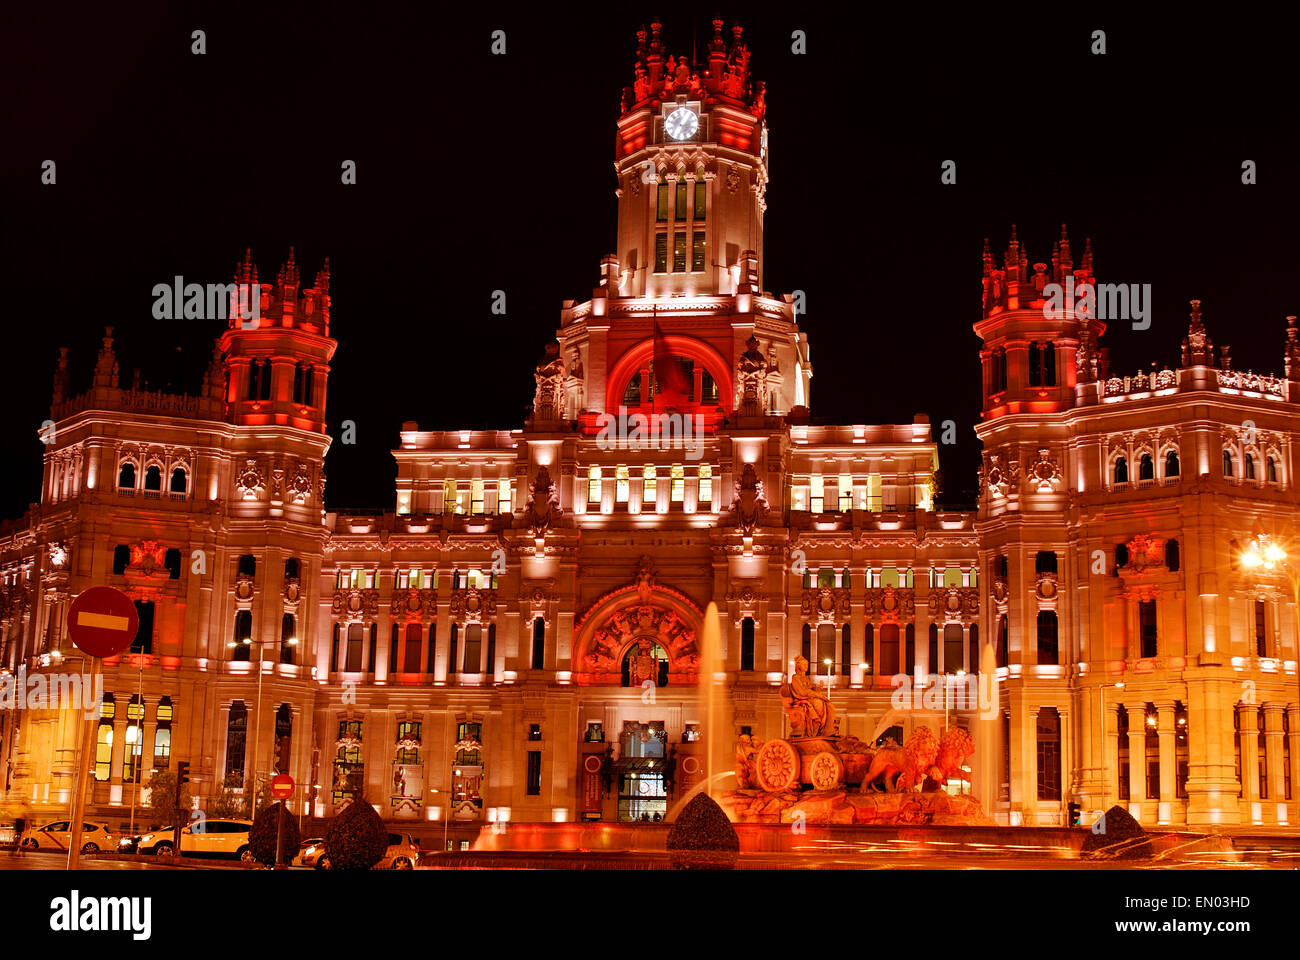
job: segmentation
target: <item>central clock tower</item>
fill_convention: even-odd
[[[613,279],[620,297],[732,295],[746,282],[754,264],[746,256],[757,257],[758,288],[762,281],[762,236],[767,178],[767,140],[763,83],[750,81],[748,51],[739,25],[733,26],[731,43],[724,41],[722,19],[715,19],[706,64],[696,64],[668,53],[662,43],[660,22],[639,29],[634,84],[624,90],[617,135],[615,165],[619,183],[618,246],[619,275]]]

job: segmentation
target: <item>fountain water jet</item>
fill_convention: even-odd
[[[726,679],[722,654],[720,617],[716,603],[710,602],[704,616],[700,657],[699,683],[702,688],[704,707],[704,729],[706,760],[706,772],[705,781],[710,798],[714,798],[715,792],[728,787],[733,789],[737,786],[733,779],[729,784],[721,782],[732,773],[718,769],[723,765],[730,766],[734,753],[735,733],[727,719],[726,703],[724,699]]]

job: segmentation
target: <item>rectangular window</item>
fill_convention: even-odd
[[[684,502],[684,467],[680,465],[673,465],[671,468],[671,484],[670,497],[672,502]]]
[[[706,215],[706,200],[707,194],[706,183],[696,180],[694,184],[693,207],[694,205],[694,219],[699,220],[704,219]]]
[[[1141,658],[1151,658],[1157,656],[1157,622],[1156,601],[1152,600],[1139,601],[1139,620],[1140,654]]]
[[[701,231],[694,231],[692,239],[692,264],[691,268],[693,272],[699,272],[704,270],[706,265],[706,248],[705,233]]]
[[[498,513],[505,514],[511,513],[513,509],[512,502],[512,494],[511,481],[507,479],[498,480]]]
[[[471,481],[471,514],[476,515],[482,515],[484,512],[484,483],[482,479],[475,479]]]
[[[711,465],[701,465],[698,469],[698,489],[697,500],[699,507],[705,510],[712,510],[713,484]]]
[[[1044,707],[1039,710],[1037,721],[1037,794],[1038,800],[1059,801],[1061,797],[1061,774],[1060,731],[1059,715],[1054,707]]]
[[[531,796],[541,796],[541,784],[542,756],[541,751],[528,751],[527,772],[527,782],[526,795]]]
[[[464,662],[465,672],[474,674],[481,673],[483,668],[481,663],[482,651],[482,626],[478,624],[468,624],[465,631]]]
[[[663,273],[667,271],[667,234],[661,233],[656,236],[655,245],[654,273]]]
[[[674,236],[673,259],[673,272],[684,272],[686,268],[687,244],[685,232],[676,232]]]
[[[624,465],[616,466],[616,494],[615,499],[617,503],[628,503],[630,488],[630,483],[628,467]]]
[[[657,486],[656,467],[653,465],[645,465],[643,472],[643,488],[642,503],[652,505],[657,502]]]
[[[595,505],[601,503],[601,468],[598,466],[593,466],[589,468],[587,503],[590,505]]]
[[[842,512],[848,512],[852,510],[852,477],[848,474],[840,474],[838,480],[839,504],[838,509]]]
[[[809,510],[814,513],[821,513],[824,509],[824,482],[823,477],[819,474],[813,474],[810,478],[810,501]]]
[[[687,203],[687,183],[684,181],[679,181],[676,185],[675,212],[674,220],[683,220],[687,219],[688,210]]]
[[[808,486],[799,485],[791,487],[791,509],[797,511],[808,511],[808,496],[809,490]]]
[[[410,673],[421,673],[422,657],[422,629],[420,623],[407,623],[406,630],[403,672]]]
[[[364,626],[359,623],[353,623],[348,625],[345,667],[345,672],[360,672],[362,668],[362,645],[364,637]]]
[[[1257,656],[1261,657],[1266,656],[1266,608],[1264,600],[1255,600],[1254,605],[1254,615],[1256,650]]]
[[[870,474],[867,481],[866,510],[873,512],[881,512],[883,504],[883,482],[880,474]]]
[[[656,219],[660,222],[665,222],[668,218],[668,183],[661,183],[657,185],[656,210]]]

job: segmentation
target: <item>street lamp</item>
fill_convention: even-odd
[[[1101,803],[1103,807],[1102,813],[1105,813],[1106,793],[1108,782],[1106,763],[1107,753],[1105,721],[1106,713],[1104,695],[1108,686],[1112,686],[1117,689],[1123,689],[1126,684],[1122,681],[1118,681],[1111,684],[1099,683],[1099,704],[1100,708],[1099,719],[1100,732],[1099,739],[1099,747],[1101,755],[1102,784],[1101,789]]]

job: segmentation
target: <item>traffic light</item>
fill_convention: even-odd
[[[1068,805],[1068,821],[1070,826],[1076,827],[1081,825],[1081,805],[1077,802],[1071,801]]]
[[[289,758],[291,741],[289,737],[276,737],[274,747],[274,762],[276,773],[289,773]]]
[[[180,804],[180,799],[183,788],[189,783],[189,763],[185,761],[178,761],[177,766],[176,789],[176,800],[178,807]]]

